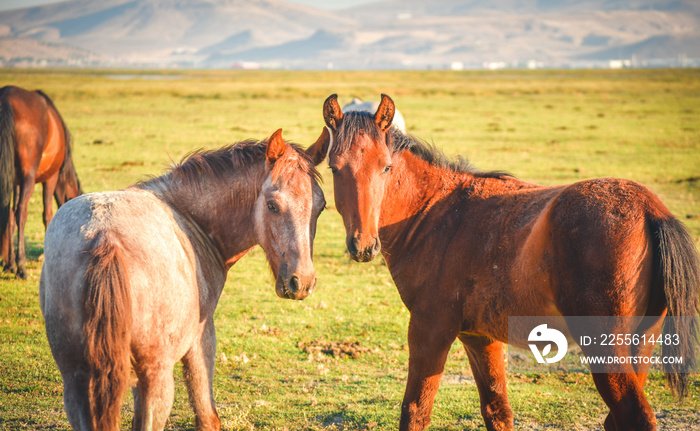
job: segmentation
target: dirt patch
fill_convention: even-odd
[[[324,356],[331,356],[335,358],[345,358],[358,359],[363,353],[367,353],[371,351],[368,347],[362,347],[360,341],[349,341],[333,342],[322,340],[313,340],[311,341],[302,341],[298,343],[298,347],[303,351],[309,354],[309,360],[321,360]]]
[[[475,382],[473,376],[451,373],[447,373],[442,376],[441,380],[441,384],[443,385],[458,384],[456,385],[463,384],[474,384]]]
[[[143,161],[125,161],[121,163],[121,166],[145,166],[145,162]]]
[[[675,181],[676,184],[682,184],[684,183],[695,184],[699,182],[700,182],[700,176],[692,176],[694,177],[690,177],[681,179]]]

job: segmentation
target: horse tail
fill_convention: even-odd
[[[15,178],[15,139],[14,114],[7,97],[7,88],[0,90],[0,236],[4,235],[7,226],[11,216],[11,210],[13,193]]]
[[[696,363],[694,346],[698,339],[698,322],[700,279],[700,259],[691,236],[683,224],[677,219],[671,216],[651,220],[651,228],[654,239],[654,255],[657,286],[663,291],[669,316],[664,322],[664,334],[678,334],[679,345],[663,344],[662,353],[664,357],[682,357],[683,364],[665,364],[666,376],[672,391],[680,397],[686,396],[688,387],[688,373],[694,371]]]
[[[44,98],[47,104],[51,107],[58,117],[64,130],[65,153],[63,162],[59,171],[59,183],[65,184],[74,178],[78,189],[78,195],[83,194],[80,184],[72,159],[72,137],[67,126],[60,113],[48,95],[41,90],[36,90],[37,94]],[[59,206],[62,204],[60,201]]]
[[[94,430],[118,430],[120,426],[119,416],[122,396],[129,383],[131,368],[131,327],[132,323],[130,287],[125,272],[126,266],[121,247],[108,231],[95,238],[90,254],[90,260],[85,277],[86,287],[83,298],[86,317],[84,329],[85,345],[85,354],[88,365],[88,398]]]

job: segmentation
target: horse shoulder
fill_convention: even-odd
[[[176,212],[174,217],[180,229],[176,232],[178,240],[187,253],[188,260],[195,269],[195,275],[197,282],[200,306],[204,314],[206,309],[213,313],[226,280],[227,269],[219,252],[206,234],[188,217]]]

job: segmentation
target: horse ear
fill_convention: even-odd
[[[395,106],[393,101],[390,97],[385,94],[381,94],[381,101],[378,107],[374,117],[375,121],[379,128],[382,133],[386,132],[391,126],[395,112]]]
[[[279,129],[269,138],[266,151],[266,156],[267,160],[270,164],[274,164],[284,153],[286,149],[286,144],[282,136],[282,129]]]
[[[340,123],[343,118],[342,110],[337,100],[337,94],[333,94],[325,100],[323,108],[323,114],[325,122],[329,128],[330,128],[335,132],[340,124]]]
[[[330,133],[327,127],[324,127],[322,132],[317,141],[306,150],[307,156],[308,154],[315,165],[319,165],[326,157],[330,145],[331,139]]]

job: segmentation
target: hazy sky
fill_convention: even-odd
[[[367,3],[378,0],[285,0],[290,2],[312,6],[324,9],[339,9]],[[0,0],[0,10],[8,10],[34,6],[62,1],[63,0]]]

